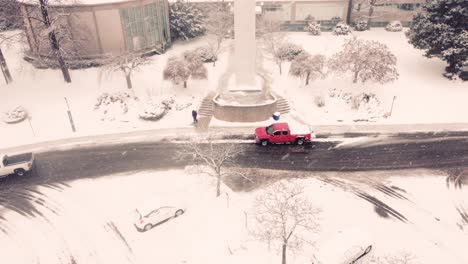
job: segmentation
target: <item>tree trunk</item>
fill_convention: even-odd
[[[185,88],[187,88],[187,81],[184,81],[183,86]]]
[[[306,81],[305,85],[307,86],[309,83],[310,73],[311,72],[307,73],[306,77]]]
[[[60,51],[59,43],[58,41],[54,30],[51,30],[48,34],[49,41],[55,57],[57,60],[61,69],[65,82],[70,83],[71,83],[71,79],[68,67],[66,64]],[[46,0],[39,0],[41,11],[41,12],[45,26],[49,29],[51,26],[50,18],[48,13]]]
[[[354,73],[353,83],[357,83],[358,77],[358,73],[360,72],[357,71],[355,72]]]
[[[213,67],[217,66],[216,65],[216,60],[214,60],[213,63]]]
[[[0,69],[1,69],[4,76],[5,80],[7,84],[11,83],[13,80],[10,73],[5,59],[2,51],[0,47]]]
[[[281,76],[282,73],[282,70],[281,63],[278,64],[279,68],[279,72]]]
[[[370,4],[367,23],[367,28],[370,29],[371,23],[373,12],[374,10],[372,1],[371,0]]]
[[[220,176],[218,172],[217,178],[216,191],[216,197],[219,197],[221,193],[220,191],[221,185],[221,174]]]
[[[283,244],[282,247],[282,264],[286,264],[286,256],[287,244]]]
[[[127,87],[128,89],[132,89],[133,88],[130,74],[126,74],[126,79]]]
[[[348,0],[348,6],[347,11],[346,22],[349,26],[351,23],[351,17],[353,6],[353,0]]]

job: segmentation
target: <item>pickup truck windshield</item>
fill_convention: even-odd
[[[274,127],[273,129],[273,125],[269,125],[271,126],[266,127],[266,133],[269,135],[271,135],[273,131]]]

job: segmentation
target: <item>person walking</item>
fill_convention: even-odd
[[[193,122],[196,123],[198,122],[197,117],[197,111],[196,110],[192,110],[192,112]]]

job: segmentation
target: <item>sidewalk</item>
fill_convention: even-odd
[[[178,128],[147,130],[123,133],[88,136],[69,138],[40,142],[31,144],[0,149],[0,153],[6,153],[10,154],[27,151],[40,152],[51,150],[58,150],[76,147],[89,147],[97,145],[102,145],[144,142],[150,142],[176,140],[186,140],[196,136],[209,135],[218,139],[253,139],[253,135],[254,127],[247,126],[243,127],[211,127],[205,132],[196,131],[192,128]],[[371,125],[367,124],[359,125],[322,125],[312,127],[318,138],[345,138],[361,136],[370,136],[419,133],[468,132],[468,123],[449,123],[447,124],[417,124],[385,125]]]

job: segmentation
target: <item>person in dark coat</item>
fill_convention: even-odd
[[[196,123],[198,122],[197,117],[197,111],[195,110],[192,111],[193,122]]]

